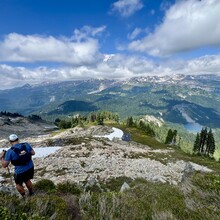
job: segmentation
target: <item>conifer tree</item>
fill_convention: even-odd
[[[193,152],[196,153],[200,152],[200,135],[198,132],[194,143],[193,150]]]
[[[203,128],[201,131],[200,136],[200,153],[203,154],[204,154],[206,141],[207,141],[207,128]]]
[[[132,117],[128,117],[126,123],[127,126],[129,127],[133,126],[133,122],[134,124],[133,119]]]
[[[172,129],[169,129],[167,135],[165,142],[165,144],[170,144],[172,141],[173,137],[173,133]]]
[[[211,129],[210,129],[208,133],[207,128],[203,128],[199,134],[198,132],[194,143],[193,150],[194,153],[198,153],[198,152],[203,155],[212,156],[214,154],[215,148],[215,143],[214,136]]]
[[[95,122],[96,118],[96,115],[93,111],[90,115],[90,120],[91,122]]]
[[[205,150],[206,155],[213,155],[215,150],[215,142],[213,134],[211,129],[210,129],[207,135],[207,141],[206,152]]]

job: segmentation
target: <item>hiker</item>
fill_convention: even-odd
[[[34,194],[33,192],[31,179],[33,179],[34,171],[34,165],[32,159],[31,160],[32,155],[35,155],[35,151],[32,148],[28,143],[19,143],[19,139],[17,135],[12,133],[9,137],[9,142],[10,142],[12,146],[9,150],[5,151],[2,152],[0,156],[3,168],[5,168],[9,166],[10,162],[15,166],[14,173],[14,179],[16,184],[16,188],[23,198],[25,197],[25,191],[23,185],[24,182],[29,192],[30,196]]]

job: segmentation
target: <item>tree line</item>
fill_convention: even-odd
[[[68,119],[62,119],[56,118],[55,123],[59,128],[64,129],[70,128],[74,127],[78,125],[82,126],[89,123],[92,123],[96,125],[104,125],[104,122],[107,121],[119,122],[119,114],[105,111],[100,112],[93,112],[87,115],[88,116],[83,116],[79,114],[73,116]],[[211,129],[203,128],[200,133],[197,134],[193,147],[193,152],[196,154],[209,156],[213,156],[215,149],[215,143],[214,136]],[[156,126],[140,119],[134,119],[130,115],[124,122],[127,127],[133,127],[142,130],[147,135],[152,137],[156,137],[156,133],[158,128],[154,127]],[[164,143],[169,145],[176,146],[180,147],[181,137],[176,129],[169,129],[166,136],[165,141],[163,140]]]
[[[59,128],[63,129],[72,128],[78,125],[82,125],[90,123],[93,123],[99,125],[104,125],[104,121],[110,121],[119,122],[119,115],[116,113],[114,113],[106,111],[101,111],[103,112],[93,112],[86,116],[83,116],[79,114],[73,116],[68,119],[60,119],[58,117],[55,121],[55,123]]]
[[[0,116],[15,117],[24,117],[24,116],[18,113],[12,113],[4,111],[1,111],[0,114]]]
[[[133,117],[132,118],[131,116],[127,118],[126,122],[126,126],[129,127],[135,127],[143,131],[148,135],[152,137],[155,137],[155,132],[151,125],[148,123],[147,123],[143,120],[134,120]]]

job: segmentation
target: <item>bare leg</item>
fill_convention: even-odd
[[[23,186],[19,184],[16,184],[16,188],[18,191],[22,196],[23,198],[25,195],[25,191]]]
[[[33,188],[31,180],[27,180],[25,183],[25,184],[29,191],[29,195],[33,195]]]

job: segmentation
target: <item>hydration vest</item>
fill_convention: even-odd
[[[20,166],[28,164],[31,159],[32,155],[31,156],[31,152],[28,152],[26,146],[26,144],[24,143],[22,143],[21,146],[20,150],[19,148],[11,147],[11,151],[12,149],[16,154],[19,157],[15,160],[11,160],[11,163],[15,166]]]

